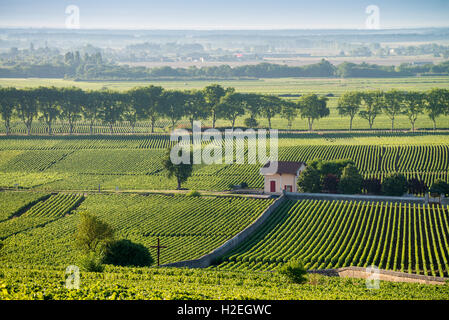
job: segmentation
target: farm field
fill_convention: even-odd
[[[367,267],[374,264],[381,269],[436,276],[448,276],[449,270],[449,241],[448,207],[432,207],[413,204],[334,201],[304,200],[302,201],[286,201],[262,228],[247,241],[233,252],[228,254],[216,268],[230,270],[273,270],[290,260],[301,259],[308,269],[332,269],[348,266],[356,266]]]
[[[117,239],[128,239],[146,246],[154,258],[157,252],[151,246],[156,244],[158,237],[167,248],[162,251],[161,264],[196,258],[211,251],[245,228],[272,203],[272,199],[256,199],[237,197],[204,197],[198,198],[181,195],[106,195],[90,194],[84,197],[72,194],[56,194],[34,205],[20,217],[0,222],[0,237],[4,244],[0,258],[1,264],[62,266],[76,263],[76,250],[73,236],[79,222],[79,212],[91,212],[110,225],[115,230]],[[10,192],[1,192],[0,194],[5,204],[10,205],[14,200]]]
[[[102,190],[116,191],[133,190],[172,190],[176,188],[175,178],[168,178],[162,166],[161,160],[167,147],[171,145],[168,135],[151,135],[153,136],[37,137],[0,137],[0,187],[11,189],[24,189],[49,192],[54,191],[63,191],[76,192]],[[409,179],[415,177],[423,180],[430,186],[432,182],[438,179],[448,180],[449,160],[449,136],[444,133],[429,134],[391,133],[350,133],[330,134],[280,134],[279,139],[279,159],[286,161],[307,161],[319,158],[325,160],[352,159],[364,177],[381,179],[390,173],[401,172]],[[234,164],[195,165],[192,175],[183,186],[188,189],[214,191],[223,191],[230,190],[230,186],[245,183],[252,189],[261,189],[263,185],[263,177],[259,174],[260,164]]]
[[[380,290],[370,290],[366,288],[365,280],[357,279],[345,279],[315,275],[310,275],[307,283],[299,285],[287,282],[285,278],[276,273],[266,272],[239,272],[208,270],[201,270],[141,268],[123,268],[107,266],[105,273],[98,273],[86,272],[81,274],[80,290],[67,290],[62,284],[64,269],[58,268],[37,269],[32,267],[26,268],[16,268],[0,267],[0,299],[24,299],[41,300],[45,299],[68,300],[88,299],[93,300],[129,300],[133,299],[146,300],[189,300],[193,299],[204,300],[293,300],[316,299],[320,300],[333,299],[342,300],[349,299],[353,300],[418,299],[425,299],[446,300],[449,294],[449,285],[426,285],[411,283],[402,283],[380,282]]]
[[[346,91],[386,90],[395,89],[409,91],[425,91],[435,88],[449,88],[449,77],[440,77],[374,78],[342,79],[338,78],[279,78],[255,80],[233,81],[215,81],[224,87],[234,87],[237,92],[280,95],[285,94],[302,94],[313,93],[325,95],[332,94],[329,98],[328,104],[330,115],[315,122],[314,130],[349,130],[349,119],[339,116],[336,108],[338,99]],[[186,90],[197,89],[202,89],[211,83],[208,81],[202,81],[128,82],[124,81],[96,82],[73,81],[60,79],[13,79],[1,78],[0,87],[11,87],[19,88],[45,86],[68,87],[75,86],[84,89],[98,90],[104,88],[121,91],[140,86],[156,85],[168,89]],[[391,121],[386,115],[380,114],[374,123],[373,130],[385,130],[391,128]],[[416,122],[416,129],[433,129],[433,123],[426,115],[420,114]],[[397,115],[394,128],[402,130],[409,130],[411,126],[405,115]],[[272,121],[272,128],[283,130],[288,128],[288,121],[277,115]],[[25,125],[16,119],[12,122],[11,133],[16,134],[26,134]],[[308,130],[307,121],[298,117],[292,123],[292,130]],[[131,127],[126,123],[118,123],[113,127],[116,134],[131,133]],[[68,123],[56,122],[54,128],[54,134],[67,134],[69,130]],[[368,122],[356,116],[352,129],[361,130],[369,129]],[[45,124],[35,120],[32,130],[32,134],[46,134]],[[81,120],[75,129],[75,133],[82,134],[89,134],[89,125]],[[449,116],[442,116],[437,119],[437,128],[444,129],[449,129]],[[156,123],[156,132],[167,132],[170,122],[163,119]],[[94,127],[94,134],[109,134],[109,128],[104,124],[96,123]],[[136,133],[147,133],[151,131],[149,123],[141,122],[136,125]],[[217,127],[229,127],[231,122],[218,118]],[[190,127],[188,119],[183,119],[177,123],[178,127]],[[260,116],[258,120],[260,127],[268,127],[268,121]],[[237,117],[236,126],[244,126],[244,117]],[[209,118],[203,121],[204,126],[212,126],[212,122]],[[5,132],[4,126],[0,126],[0,134]],[[294,100],[298,98],[287,98]]]

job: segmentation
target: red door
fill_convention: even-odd
[[[275,191],[276,193],[276,181],[270,181],[270,192],[274,193]]]

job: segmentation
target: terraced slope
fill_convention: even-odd
[[[380,268],[427,275],[447,276],[449,269],[449,208],[393,203],[380,203],[333,201],[304,200],[295,202],[287,200],[262,228],[244,244],[225,257],[217,268],[236,270],[271,270],[290,260],[302,259],[308,269],[324,269],[348,266],[363,266],[375,265]]]

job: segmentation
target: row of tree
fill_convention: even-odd
[[[279,114],[288,119],[290,125],[299,112],[303,118],[307,118],[311,129],[314,120],[329,115],[329,110],[326,105],[327,98],[312,94],[301,97],[300,102],[291,102],[272,95],[250,94],[238,93],[232,88],[224,88],[219,85],[214,84],[206,87],[202,90],[180,91],[166,90],[158,86],[152,86],[135,88],[125,92],[119,92],[107,90],[93,91],[84,91],[78,88],[41,87],[30,89],[0,88],[0,110],[6,129],[6,133],[10,134],[11,120],[15,117],[20,118],[26,126],[27,134],[31,133],[32,124],[35,118],[45,122],[48,128],[48,133],[52,135],[52,126],[57,119],[67,121],[69,125],[69,134],[73,133],[77,122],[82,119],[89,122],[91,135],[96,121],[101,121],[109,126],[112,134],[114,124],[120,121],[126,121],[130,124],[133,133],[137,121],[150,121],[152,133],[156,123],[159,119],[169,119],[173,129],[179,120],[186,117],[191,122],[202,119],[211,119],[214,129],[218,118],[230,121],[230,125],[234,128],[237,117],[249,115],[245,122],[246,126],[253,127],[258,126],[256,117],[266,117],[271,129],[271,119]]]
[[[237,93],[234,88],[225,88],[214,83],[201,90],[182,91],[166,90],[158,86],[139,87],[123,92],[107,90],[86,91],[73,87],[69,88],[41,87],[30,89],[0,88],[0,112],[6,128],[6,133],[10,134],[11,120],[16,116],[26,125],[27,133],[31,133],[32,124],[35,119],[45,122],[51,136],[53,123],[58,119],[69,122],[69,134],[73,133],[77,122],[83,119],[90,123],[90,133],[92,134],[94,125],[98,120],[108,125],[112,134],[115,123],[126,120],[130,125],[133,133],[137,121],[149,121],[153,133],[156,122],[160,119],[169,119],[173,129],[182,118],[188,118],[192,126],[194,121],[202,119],[211,119],[214,129],[218,118],[227,120],[234,130],[237,117],[247,116],[244,122],[246,127],[258,127],[257,118],[262,117],[268,120],[268,125],[271,129],[271,121],[276,115],[288,120],[289,129],[297,116],[307,119],[309,130],[313,130],[314,121],[329,115],[330,111],[327,105],[328,98],[314,94],[303,95],[296,101],[291,101],[272,95]],[[371,129],[377,116],[383,112],[392,120],[392,130],[397,115],[406,114],[411,122],[413,131],[417,116],[426,111],[436,128],[436,120],[438,116],[449,113],[449,91],[444,89],[434,89],[426,93],[392,91],[349,92],[342,95],[338,103],[338,111],[341,116],[350,116],[350,130],[354,118],[357,114],[368,121]]]
[[[427,92],[405,91],[400,91],[394,89],[386,92],[380,91],[368,91],[364,92],[356,91],[344,93],[339,99],[337,108],[338,112],[341,116],[347,116],[350,118],[349,129],[352,130],[353,120],[356,115],[368,121],[371,130],[375,120],[379,114],[384,113],[391,121],[391,129],[394,130],[395,119],[399,115],[406,115],[410,122],[412,131],[415,131],[415,123],[419,115],[426,113],[433,123],[436,130],[436,119],[440,116],[445,115],[449,115],[449,90],[445,89],[433,89]]]

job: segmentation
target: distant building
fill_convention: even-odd
[[[302,162],[278,161],[277,164],[277,170],[274,172],[270,172],[268,168],[270,167],[270,162],[266,163],[260,170],[260,174],[263,175],[265,180],[264,185],[264,193],[273,194],[281,194],[284,190],[288,192],[297,192],[297,179],[301,171],[302,171],[306,168],[306,164]]]

